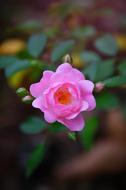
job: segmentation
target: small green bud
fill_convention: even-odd
[[[33,100],[34,100],[32,96],[28,95],[22,98],[22,102],[26,103],[27,104],[31,104]]]
[[[30,93],[23,87],[21,87],[16,90],[16,94],[20,97],[24,97]]]

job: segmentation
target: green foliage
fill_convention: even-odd
[[[82,39],[89,37],[90,37],[96,34],[96,29],[92,26],[86,26],[84,27],[79,27],[81,28],[77,27],[72,33],[72,35],[77,38]]]
[[[125,75],[126,77],[126,60],[123,60],[119,65],[119,67],[118,68],[121,75]]]
[[[84,51],[84,52],[80,54],[81,59],[86,62],[89,63],[93,62],[97,62],[101,61],[101,60],[100,56],[96,53],[92,51]]]
[[[76,133],[74,132],[69,132],[68,135],[69,139],[73,140],[74,142],[76,139]]]
[[[34,116],[33,117],[29,117],[25,122],[21,124],[20,129],[23,133],[28,134],[37,134],[41,132],[45,129],[46,129],[46,124],[41,118]]]
[[[99,38],[95,41],[95,46],[97,49],[98,50],[102,53],[103,53],[109,56],[113,56],[117,54],[118,50],[118,46],[116,41],[114,37],[110,34],[105,34],[105,35]]]
[[[88,76],[89,79],[93,81],[95,81],[97,74],[98,68],[98,64],[94,62],[95,63],[90,64],[86,69],[83,70],[85,71],[83,71],[86,76]]]
[[[32,31],[30,30],[35,30],[40,28],[42,24],[38,21],[36,20],[30,20],[25,22],[24,22],[17,25],[16,28],[17,30],[22,31],[30,31],[28,30]]]
[[[45,47],[47,40],[47,38],[45,34],[35,34],[31,36],[28,42],[28,48],[29,54],[36,58],[37,57],[41,54]]]
[[[107,92],[103,92],[99,94],[96,96],[96,101],[97,109],[100,109],[105,110],[115,108],[120,106],[120,101],[118,97],[118,96],[115,95],[115,94]]]
[[[54,62],[59,61],[64,55],[69,53],[72,49],[74,45],[74,41],[72,40],[68,40],[61,42],[55,46],[54,45],[54,49],[52,51],[51,56],[51,60]]]
[[[87,150],[91,149],[94,143],[94,139],[97,129],[98,131],[99,122],[97,117],[95,116],[92,117],[86,120],[85,128],[84,129],[80,134],[81,141],[84,146]]]
[[[0,56],[0,68],[5,68],[9,66],[10,65],[12,65],[16,60],[17,62],[17,58],[13,56]]]
[[[19,57],[17,58],[22,60],[23,59],[33,59],[33,58],[29,53],[27,48],[24,48],[24,49],[16,54],[16,57]]]
[[[107,60],[100,62],[93,63],[88,66],[84,71],[84,74],[88,76],[89,78],[90,79],[94,81],[95,82],[101,81],[112,75],[113,75],[114,69],[114,64],[115,60],[111,59],[109,60]]]
[[[56,26],[52,26],[54,27],[49,27],[44,29],[44,33],[50,38],[52,38],[56,37],[57,33],[59,32],[59,28]]]
[[[23,60],[15,59],[13,63],[8,65],[5,70],[5,73],[7,77],[9,77],[16,73],[16,72],[24,70],[27,68],[29,68],[31,66],[29,60]]]
[[[107,79],[104,81],[102,82],[104,83],[106,87],[120,87],[121,85],[125,85],[126,83],[126,76],[119,75],[121,76],[117,76]]]
[[[58,122],[55,122],[51,124],[50,125],[48,129],[50,132],[55,132],[53,133],[58,132],[62,132],[67,130],[65,126],[62,124]]]
[[[45,151],[45,145],[43,144],[39,144],[33,151],[29,157],[26,164],[26,177],[29,178],[37,168],[40,164],[42,161],[44,157]]]
[[[105,79],[112,75],[113,75],[114,69],[114,64],[115,60],[113,59],[109,59],[111,60],[106,60],[101,62],[101,63],[98,64],[98,67],[96,79],[95,81],[100,81]]]

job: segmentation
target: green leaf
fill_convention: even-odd
[[[126,60],[123,60],[119,65],[119,67],[118,68],[121,75],[125,75],[126,77]]]
[[[21,124],[20,129],[23,133],[28,134],[37,134],[43,131],[46,127],[46,125],[44,121],[38,117],[34,117],[36,116],[28,118],[25,122]]]
[[[113,77],[108,79],[102,82],[104,83],[106,87],[118,87],[126,84],[126,76],[124,76],[120,75],[120,76]]]
[[[100,62],[96,62],[92,63],[84,70],[84,74],[88,76],[90,80],[93,80],[95,82],[101,81],[107,78],[113,74],[114,70],[114,64],[115,60],[113,59],[109,59],[111,60],[107,60]]]
[[[95,81],[98,71],[98,64],[94,62],[94,63],[91,64],[83,71],[86,76],[88,76],[89,79],[93,81]]]
[[[24,31],[34,30],[40,28],[42,24],[38,21],[36,20],[31,20],[29,21],[28,21],[18,24],[16,27],[17,30]]]
[[[51,124],[50,125],[48,129],[50,132],[55,132],[53,133],[58,132],[62,132],[67,130],[65,126],[62,124],[58,122],[55,122]]]
[[[17,58],[22,60],[25,59],[33,59],[33,58],[29,53],[27,48],[24,49],[16,54],[16,56],[19,57]]]
[[[28,42],[28,46],[27,47],[30,55],[31,55],[36,58],[37,57],[41,54],[45,47],[47,40],[47,38],[45,34],[35,34],[31,36]]]
[[[110,34],[107,34],[99,38],[95,41],[95,46],[100,52],[110,56],[113,56],[117,54],[118,50],[118,46],[116,41],[114,37]]]
[[[13,64],[17,59],[16,57],[12,56],[0,56],[0,68],[4,68],[8,67],[8,66]]]
[[[102,110],[112,109],[120,106],[120,101],[118,97],[114,94],[107,92],[102,92],[104,93],[100,93],[100,94],[96,96],[96,104],[98,109],[104,109]]]
[[[85,148],[88,150],[92,148],[94,142],[94,138],[97,130],[98,130],[99,122],[97,117],[95,116],[92,117],[88,119],[87,119],[84,130],[80,133],[80,135],[81,141]]]
[[[34,151],[33,149],[33,151],[29,157],[28,161],[27,159],[26,168],[26,176],[27,178],[31,176],[34,171],[35,171],[42,161],[44,157],[45,151],[45,145],[43,144],[39,144],[35,149]]]
[[[19,71],[25,70],[25,69],[30,67],[31,65],[29,61],[27,60],[20,60],[16,59],[13,63],[8,65],[5,70],[5,73],[7,77],[9,77]]]
[[[72,40],[69,40],[62,42],[56,45],[53,50],[51,54],[51,60],[54,62],[59,61],[64,55],[69,53],[73,47],[74,45],[74,41]]]
[[[97,62],[101,61],[101,59],[99,55],[92,51],[86,51],[82,53],[81,52],[80,56],[82,60],[88,63],[93,62]]]
[[[90,37],[96,34],[96,29],[92,26],[86,26],[84,27],[76,28],[72,33],[73,36],[77,38],[84,39],[82,38]]]
[[[115,60],[113,59],[109,59],[111,60],[106,60],[99,63],[98,65],[98,69],[97,74],[95,80],[96,81],[94,82],[103,80],[111,76],[112,74],[113,76],[114,70],[114,64]]]
[[[76,139],[76,133],[74,132],[70,132],[69,131],[68,136],[70,139],[75,141]]]
[[[59,31],[59,30],[58,26],[54,26],[52,27],[53,26],[46,28],[45,27],[44,32],[49,38],[53,38],[56,37],[56,36]]]

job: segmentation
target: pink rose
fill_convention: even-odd
[[[89,111],[93,110],[96,106],[96,104],[93,94],[92,96],[92,92],[94,88],[94,84],[90,81],[85,79],[84,75],[78,70],[73,68],[72,67],[69,63],[65,63],[61,65],[57,68],[56,72],[49,71],[45,71],[43,72],[43,76],[40,82],[33,84],[30,86],[30,90],[31,94],[35,97],[35,99],[32,104],[34,108],[39,108],[43,113],[44,111],[44,117],[47,122],[52,123],[56,121],[57,121],[63,124],[72,131],[79,131],[83,129],[84,125],[84,121],[83,117],[81,113],[83,111]]]

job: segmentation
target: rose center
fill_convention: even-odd
[[[72,99],[72,95],[71,94],[68,90],[68,89],[64,87],[61,87],[55,92],[54,97],[55,99],[58,103],[66,105],[71,103]]]

